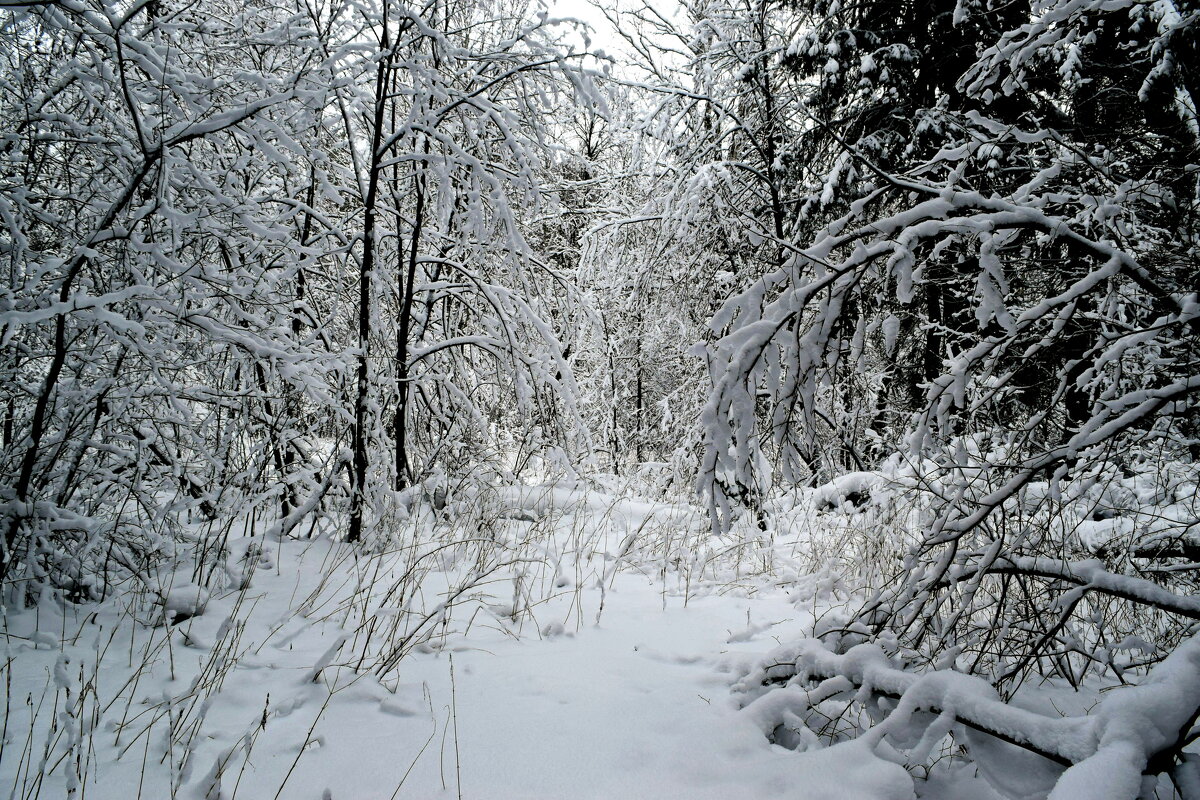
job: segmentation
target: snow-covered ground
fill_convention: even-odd
[[[888,746],[862,738],[798,753],[776,725],[789,712],[763,709],[762,674],[772,651],[784,652],[855,601],[837,570],[819,566],[831,551],[851,559],[857,548],[878,546],[881,520],[843,505],[852,489],[861,505],[875,482],[862,475],[853,486],[824,487],[773,513],[787,528],[762,541],[749,523],[725,539],[713,539],[698,509],[567,484],[494,490],[461,499],[446,519],[422,505],[393,533],[354,547],[327,535],[281,541],[234,525],[216,559],[175,554],[150,581],[97,604],[6,602],[3,749],[0,753],[0,793],[7,797],[180,798],[675,798],[1000,798],[950,738],[934,748],[924,767],[905,769]],[[980,741],[975,758],[1011,796],[1045,796],[1062,769],[1045,770],[1001,743]],[[1085,713],[1098,694],[1058,696],[1047,686],[1034,688],[1020,705],[1051,718]],[[795,687],[767,698],[767,706],[795,704]]]
[[[698,535],[694,509],[557,489],[498,493],[487,546],[467,544],[463,529],[444,531],[427,519],[414,520],[412,540],[376,545],[371,555],[324,536],[305,541],[244,537],[228,542],[225,570],[210,593],[196,588],[194,575],[163,573],[156,585],[92,606],[41,604],[26,610],[7,609],[4,748],[0,763],[0,790],[7,796],[116,798],[661,797],[910,797],[914,786],[906,772],[854,746],[801,755],[769,743],[730,687],[763,654],[812,628],[813,584],[782,581],[768,571],[746,576],[718,546],[687,575],[673,544]],[[781,561],[798,545],[780,540],[773,546]],[[442,607],[448,592],[457,596],[447,612]]]

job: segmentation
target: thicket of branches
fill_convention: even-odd
[[[916,674],[970,673],[1007,700],[1033,677],[1080,686],[1091,674],[1123,684],[1146,674],[1184,699],[1168,733],[1133,743],[1100,713],[1090,749],[942,687],[919,706],[1077,771],[1106,770],[1114,786],[1169,772],[1178,791],[1200,796],[1200,772],[1187,752],[1200,703],[1186,682],[1195,657],[1200,361],[1200,123],[1199,10],[1170,0],[707,1],[685,4],[677,17],[650,5],[609,15],[630,56],[617,71],[569,47],[543,10],[509,2],[216,3],[68,1],[9,5],[0,24],[0,249],[8,275],[0,294],[0,523],[4,530],[0,575],[9,602],[99,598],[184,543],[204,548],[253,510],[287,536],[320,518],[356,543],[465,482],[494,483],[589,465],[620,473],[653,463],[663,486],[699,485],[718,536],[772,537],[773,498],[852,477],[857,504],[897,522],[862,606],[763,669],[757,681],[816,688],[766,714],[772,731],[850,693],[871,717],[887,697],[910,697]],[[1111,520],[1116,536],[1084,537],[1086,524]],[[902,739],[900,721],[873,734]]]
[[[1189,478],[1198,443],[1197,239],[1200,205],[1196,10],[1169,3],[1112,2],[782,3],[694,3],[690,31],[667,25],[650,5],[624,30],[646,52],[665,39],[681,58],[670,69],[648,62],[642,87],[655,104],[645,118],[646,134],[670,142],[668,163],[644,215],[661,219],[678,248],[706,265],[715,293],[729,296],[710,318],[703,352],[713,386],[699,416],[704,448],[698,479],[720,534],[751,513],[764,540],[771,534],[771,492],[867,473],[854,500],[908,513],[895,562],[874,564],[872,596],[858,611],[820,631],[822,646],[785,651],[757,679],[810,690],[775,701],[764,728],[779,733],[796,724],[837,732],[849,697],[904,696],[911,682],[887,686],[891,675],[951,669],[980,676],[1005,698],[1031,677],[1077,685],[1092,671],[1118,680],[1161,661],[1162,684],[1189,662],[1195,628],[1196,487]],[[1175,789],[1192,797],[1198,785],[1188,746],[1200,704],[1184,680],[1162,691],[1185,698],[1157,737],[1117,743],[1119,723],[1097,722],[1106,745],[1068,753],[1056,739],[1010,733],[1010,722],[986,703],[960,711],[962,696],[935,682],[909,694],[908,711],[924,708],[1073,768],[1057,789],[1067,797],[1091,771],[1104,771],[1116,797],[1147,774],[1171,773]],[[1080,533],[1085,524],[1130,514],[1129,489],[1169,512],[1098,542]]]
[[[598,100],[577,62],[526,9],[431,2],[419,8],[396,3],[197,4],[88,2],[81,0],[8,9],[3,22],[3,254],[7,273],[0,314],[3,344],[2,567],[5,585],[100,597],[111,580],[133,576],[190,521],[207,518],[217,526],[258,506],[287,535],[315,512],[336,516],[351,541],[405,513],[416,487],[518,468],[534,454],[579,451],[572,378],[560,336],[575,323],[572,277],[532,248],[527,238],[536,216],[553,212],[557,145],[541,117],[562,104],[589,108]]]

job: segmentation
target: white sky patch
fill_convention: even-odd
[[[576,19],[588,26],[587,36],[590,42],[584,42],[582,33],[568,33],[568,41],[576,42],[581,49],[599,49],[612,53],[619,50],[618,38],[613,28],[597,5],[589,0],[558,0],[548,3],[548,13],[551,18],[564,19]]]
[[[627,15],[622,18],[621,25],[628,33],[640,33],[637,22],[631,15],[648,7],[654,9],[663,20],[670,20],[685,32],[691,28],[682,7],[677,0],[584,0],[546,0],[549,18],[574,19],[588,26],[586,47],[582,30],[578,33],[570,32],[567,25],[563,26],[566,41],[574,44],[580,49],[598,50],[615,58],[615,66],[619,69],[631,51],[629,44],[616,30],[601,6],[608,8],[610,14],[619,11]]]

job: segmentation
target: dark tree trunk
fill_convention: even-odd
[[[406,274],[401,287],[401,300],[400,317],[397,334],[397,397],[394,423],[395,439],[395,489],[399,491],[407,486],[413,478],[411,465],[408,458],[408,433],[407,424],[410,393],[409,374],[410,339],[413,320],[413,309],[420,243],[423,229],[426,199],[424,178],[418,174],[414,179],[416,205],[413,228],[408,254]]]
[[[367,410],[369,402],[369,369],[372,304],[371,289],[377,256],[376,225],[378,193],[381,173],[383,130],[387,105],[387,94],[392,57],[388,32],[388,22],[385,16],[383,32],[380,45],[384,54],[377,67],[367,191],[364,201],[363,251],[359,275],[358,339],[360,349],[356,374],[356,394],[353,445],[350,515],[347,542],[361,541],[364,524],[365,504],[365,485],[369,462],[367,422]]]

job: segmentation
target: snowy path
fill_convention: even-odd
[[[800,634],[809,614],[794,607],[783,588],[720,589],[688,600],[663,592],[660,584],[637,573],[619,574],[608,589],[599,625],[594,623],[601,595],[594,583],[541,606],[516,638],[508,629],[515,625],[480,609],[467,635],[451,635],[441,651],[413,652],[383,683],[335,664],[312,681],[313,666],[327,660],[345,630],[333,614],[293,612],[338,545],[318,542],[276,557],[276,568],[260,569],[238,610],[235,592],[212,598],[205,613],[173,628],[132,626],[112,608],[94,617],[69,608],[61,637],[33,636],[34,615],[29,612],[9,619],[7,648],[15,668],[8,748],[45,748],[44,725],[32,737],[21,708],[42,708],[40,720],[69,697],[100,724],[78,732],[86,754],[80,772],[84,798],[124,800],[176,797],[203,800],[425,798],[873,798],[912,797],[906,774],[850,747],[800,755],[771,745],[738,708],[730,687],[737,666]],[[15,758],[2,759],[0,788],[19,797],[40,795]],[[221,674],[223,641],[233,642],[237,657],[212,692],[192,692],[194,676]],[[68,778],[61,767],[40,788],[42,797],[61,796]],[[51,753],[66,752],[72,726],[49,736]],[[239,636],[226,638],[230,616],[245,624]],[[167,746],[167,727],[175,731],[177,743]],[[166,780],[171,773],[181,776],[173,788]]]
[[[610,594],[603,626],[543,641],[497,642],[486,650],[461,650],[454,653],[457,723],[463,797],[776,797],[785,791],[796,756],[772,747],[733,709],[727,677],[715,671],[713,655],[726,647],[723,641],[745,629],[745,611],[777,622],[797,615],[780,597],[753,601],[706,598],[681,609],[677,599],[663,612],[659,595],[631,580],[620,594]],[[425,711],[404,721],[379,717],[374,725],[352,728],[354,715],[335,713],[338,743],[325,758],[306,762],[315,779],[326,761],[335,767],[354,754],[377,765],[410,761],[434,728],[433,715],[445,717],[449,696],[449,658],[415,657],[405,671],[409,677],[398,691],[397,703]],[[399,796],[426,797],[441,791],[443,775],[451,793],[456,793],[453,732],[447,742],[434,741],[408,778]],[[379,770],[346,796],[374,796],[394,788],[398,777],[390,770]],[[434,715],[422,694],[429,687]]]
[[[601,625],[540,641],[503,638],[482,645],[473,633],[471,646],[453,652],[455,688],[451,715],[450,659],[447,653],[413,655],[402,669],[403,679],[394,696],[358,685],[361,701],[332,704],[316,731],[326,731],[323,748],[301,762],[284,796],[307,797],[298,787],[329,786],[332,798],[390,797],[410,764],[413,769],[394,796],[420,798],[444,795],[471,798],[832,798],[910,796],[906,780],[871,757],[871,765],[854,763],[855,751],[801,755],[772,746],[738,710],[730,689],[729,666],[773,648],[776,636],[798,635],[803,620],[782,591],[748,598],[715,595],[692,599],[684,609],[680,597],[664,597],[638,576],[624,576],[609,595]],[[455,774],[454,720],[456,715],[459,777]]]
[[[552,593],[513,615],[500,603],[514,592],[512,576],[496,576],[456,610],[452,626],[403,658],[381,681],[357,663],[365,621],[387,618],[387,586],[404,568],[401,562],[362,560],[354,550],[326,539],[269,545],[244,595],[231,589],[213,596],[203,613],[175,626],[153,625],[154,605],[123,608],[120,597],[97,610],[66,606],[66,619],[47,621],[53,605],[12,615],[5,622],[14,681],[4,702],[13,709],[5,757],[0,760],[0,790],[15,797],[58,797],[70,784],[72,759],[85,798],[223,800],[366,800],[393,798],[772,798],[894,800],[913,797],[913,782],[902,768],[881,760],[857,743],[801,754],[773,746],[739,705],[730,685],[760,656],[812,629],[812,606],[793,602],[797,587],[765,578],[690,586],[686,607],[680,585],[666,591],[660,578],[629,565],[613,575],[619,560],[605,554],[627,528],[619,524],[597,554],[573,565],[550,549],[547,558]],[[13,749],[47,753],[58,766],[41,785],[21,771]],[[426,603],[437,601],[454,571],[431,573],[420,589]],[[925,785],[924,798],[966,796]],[[155,590],[175,601],[188,597],[177,585]],[[69,704],[71,717],[46,725]],[[232,545],[235,555],[263,539]],[[28,723],[30,709],[39,709],[37,725]]]

